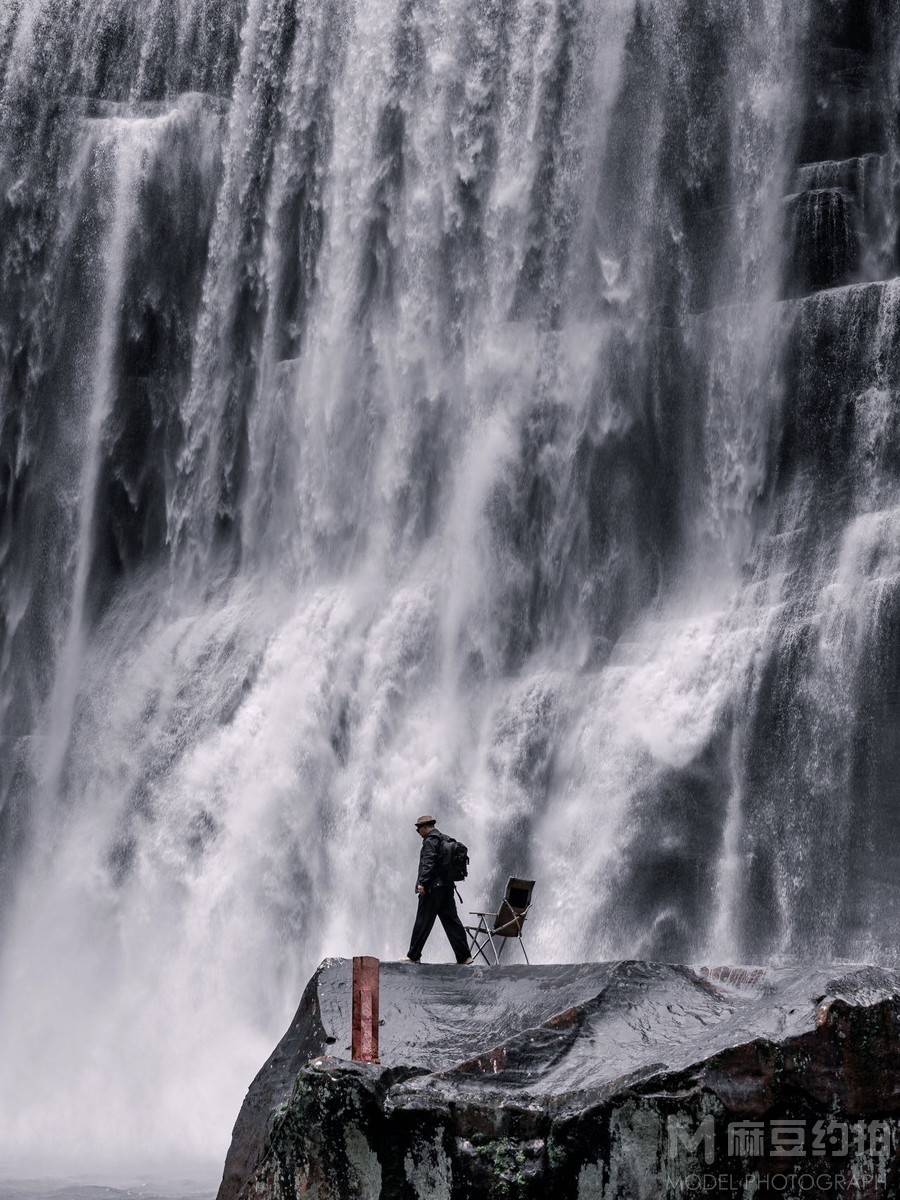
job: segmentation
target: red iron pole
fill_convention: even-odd
[[[380,964],[377,958],[366,956],[353,957],[352,1014],[352,1060],[358,1062],[379,1063],[379,982]]]

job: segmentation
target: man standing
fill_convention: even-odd
[[[452,840],[436,829],[436,820],[432,815],[418,817],[415,827],[423,841],[420,856],[416,888],[418,907],[407,958],[410,962],[419,962],[425,944],[437,918],[439,918],[459,964],[471,964],[466,933],[457,912],[455,898],[455,889],[450,869],[450,849],[448,845]]]

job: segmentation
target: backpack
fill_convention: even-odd
[[[447,836],[445,843],[445,847],[447,854],[447,868],[451,882],[460,882],[466,879],[468,873],[469,855],[466,845]]]

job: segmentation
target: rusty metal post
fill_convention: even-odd
[[[377,958],[366,956],[353,957],[352,1010],[352,1060],[358,1062],[379,1063],[379,981],[380,963]]]

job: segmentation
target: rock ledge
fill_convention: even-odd
[[[351,975],[347,960],[327,960],[310,980],[294,1022],[250,1088],[235,1128],[218,1199],[331,1200],[533,1200],[650,1200],[687,1195],[894,1198],[900,1194],[900,973],[867,966],[694,968],[639,962],[497,968],[381,964],[381,1065],[363,1066],[349,1062]]]

